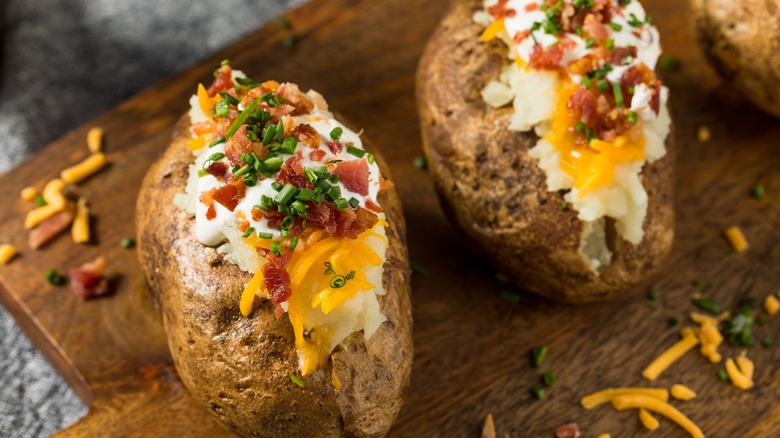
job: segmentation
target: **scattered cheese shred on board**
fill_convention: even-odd
[[[768,295],[764,302],[764,308],[766,312],[770,315],[775,315],[780,309],[780,300],[773,295]]]
[[[58,213],[64,210],[68,202],[62,194],[64,183],[61,179],[53,179],[46,184],[43,193],[43,197],[47,205],[33,209],[27,214],[24,225],[26,229],[31,229],[35,227],[45,220]]]
[[[736,359],[736,364],[741,372],[743,374],[749,379],[753,380],[755,366],[753,362],[746,356],[746,352],[744,350]]]
[[[8,264],[11,260],[17,253],[17,251],[15,247],[9,244],[0,245],[0,264]]]
[[[25,200],[30,201],[34,200],[38,195],[38,193],[35,187],[29,186],[22,189],[20,194],[21,198]]]
[[[753,381],[740,371],[737,366],[735,362],[732,358],[728,358],[726,362],[725,367],[727,373],[733,385],[742,390],[747,390],[753,387]]]
[[[98,127],[93,127],[88,131],[87,136],[87,145],[90,152],[94,154],[94,153],[101,152],[102,148],[103,129]]]
[[[89,210],[85,198],[80,198],[77,203],[76,212],[72,227],[71,229],[72,239],[75,243],[87,243],[90,239],[89,216]]]
[[[651,431],[659,428],[660,424],[658,420],[644,408],[639,410],[639,418],[644,427]]]
[[[673,345],[656,358],[642,373],[643,378],[653,381],[672,364],[700,342],[692,331],[686,330],[682,330],[682,339]]]
[[[82,162],[62,171],[60,177],[66,182],[70,184],[75,184],[83,180],[92,175],[102,168],[106,163],[106,156],[101,151],[96,153],[92,154]]]
[[[611,435],[607,433],[604,433],[599,435],[595,438],[611,438]]]
[[[614,408],[620,411],[628,409],[645,409],[661,415],[673,421],[690,433],[693,438],[705,438],[702,430],[686,416],[681,412],[667,403],[659,400],[655,398],[642,395],[627,395],[615,397],[611,402]]]
[[[493,414],[488,414],[485,420],[481,434],[481,438],[494,438],[496,437],[494,421],[492,415]]]
[[[627,387],[625,388],[612,388],[600,391],[586,396],[581,399],[581,404],[584,408],[589,410],[594,408],[599,405],[609,402],[615,397],[627,395],[641,395],[657,399],[666,402],[669,398],[669,393],[666,389],[654,388],[637,388]]]
[[[684,401],[688,401],[694,399],[697,395],[695,391],[684,385],[680,384],[674,384],[671,389],[671,395],[676,399]]]
[[[749,245],[741,229],[737,226],[733,226],[728,228],[725,232],[725,234],[731,245],[734,250],[738,253],[743,252],[748,249]]]

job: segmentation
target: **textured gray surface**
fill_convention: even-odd
[[[303,0],[221,0],[217,1],[169,0],[0,0],[0,32],[2,55],[0,62],[0,172],[5,172],[40,148],[161,79],[182,70],[293,6],[300,4]],[[71,390],[21,333],[8,314],[0,306],[0,438],[46,436],[74,422],[86,413],[86,409]]]

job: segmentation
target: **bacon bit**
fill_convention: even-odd
[[[311,125],[305,124],[299,124],[295,129],[290,132],[290,135],[296,137],[299,143],[303,144],[306,147],[314,149],[318,148],[320,143],[320,137],[318,132]]]
[[[224,90],[232,89],[235,85],[233,82],[231,75],[232,69],[229,65],[224,65],[219,69],[219,73],[207,91],[208,92],[208,96],[213,98],[219,92],[226,91]]]
[[[555,431],[556,438],[580,438],[580,433],[577,423],[570,423],[559,426]]]
[[[382,193],[387,191],[393,188],[394,187],[394,183],[393,182],[386,179],[382,176],[380,174],[379,184],[380,184],[379,188],[378,193]]]
[[[215,123],[211,120],[203,121],[195,123],[192,127],[193,133],[199,136],[213,132],[216,128]]]
[[[360,159],[356,160],[343,161],[336,163],[332,173],[339,176],[340,180],[349,191],[359,194],[363,196],[367,196],[369,192],[369,170],[367,160]]]
[[[297,126],[298,124],[297,119],[292,117],[286,116],[285,116],[281,118],[283,124],[284,130],[284,132],[288,133],[293,131]]]
[[[516,35],[512,38],[516,44],[520,44],[521,43],[526,39],[531,36],[531,30],[527,29],[514,34]]]
[[[282,166],[277,178],[278,181],[282,183],[288,183],[300,188],[306,187],[309,188],[313,188],[313,185],[305,175],[302,164],[303,156],[303,151],[298,151],[291,157],[286,160]]]
[[[221,162],[213,162],[209,167],[207,171],[210,174],[218,178],[223,177],[226,173],[228,169],[227,165]]]
[[[497,19],[504,17],[513,17],[516,15],[516,11],[514,9],[508,8],[506,6],[509,0],[499,0],[497,4],[488,8],[487,12],[493,16]]]
[[[108,279],[102,274],[107,264],[105,258],[99,257],[93,261],[76,268],[71,269],[70,274],[72,292],[77,296],[83,299],[88,299],[108,294],[110,291],[110,284]]]
[[[633,46],[629,47],[616,47],[609,57],[609,62],[613,65],[622,65],[624,60],[628,57],[637,57],[637,48]],[[640,64],[643,66],[645,64]]]
[[[609,37],[609,32],[606,26],[601,22],[601,18],[593,14],[588,14],[585,18],[583,26],[584,31],[597,41],[600,45],[604,44]]]
[[[554,70],[560,68],[560,63],[563,58],[564,52],[563,44],[559,43],[550,47],[546,50],[539,44],[534,45],[532,51],[529,64],[533,69],[543,69]]]
[[[276,309],[276,316],[279,317],[283,311],[279,305],[288,300],[292,293],[290,286],[290,277],[286,270],[286,265],[289,263],[290,253],[287,253],[281,256],[277,256],[271,252],[267,263],[264,268],[264,281],[270,298]]]
[[[30,248],[34,250],[37,249],[52,239],[57,235],[67,229],[73,220],[74,215],[70,209],[67,209],[54,215],[44,221],[29,233],[28,241]]]
[[[531,2],[533,3],[528,3],[525,7],[525,11],[528,12],[532,12],[538,9],[539,7],[540,6],[536,3]]]
[[[223,186],[217,189],[212,189],[210,192],[214,200],[222,205],[232,212],[243,198],[245,194],[246,187],[242,178],[232,178],[232,175],[227,183]]]
[[[329,141],[327,144],[328,149],[334,154],[339,154],[343,152],[344,146],[340,141]]]
[[[233,166],[243,166],[245,163],[240,159],[243,153],[251,154],[254,151],[252,143],[253,142],[246,137],[246,132],[247,126],[243,124],[230,139],[225,143],[225,153]]]
[[[259,221],[264,217],[263,212],[260,208],[253,207],[251,212],[253,221],[257,222]]]
[[[216,218],[216,210],[214,205],[213,204],[209,206],[207,210],[206,215],[207,220],[214,220],[212,219]]]
[[[384,210],[380,206],[370,199],[366,199],[366,208],[371,211],[376,213],[380,213]]]
[[[314,104],[308,96],[302,92],[300,90],[296,84],[288,83],[283,83],[276,92],[276,95],[282,97],[285,101],[290,103],[294,106],[294,110],[290,115],[297,116],[309,114],[314,110]]]
[[[250,224],[249,222],[244,220],[239,226],[239,230],[243,233],[249,228]]]
[[[318,149],[313,151],[309,154],[309,158],[313,161],[320,161],[325,157],[326,153],[326,152],[320,149]]]

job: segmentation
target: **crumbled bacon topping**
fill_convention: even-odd
[[[99,257],[93,261],[76,268],[71,269],[70,274],[72,292],[77,296],[84,299],[89,299],[110,293],[110,281],[102,274],[107,264],[105,258]]]

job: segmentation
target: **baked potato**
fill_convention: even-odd
[[[723,79],[733,83],[737,90],[763,110],[780,118],[780,55],[780,0],[755,1],[751,0],[691,0],[698,41],[706,57]]]
[[[428,42],[418,68],[416,93],[425,155],[444,211],[468,242],[520,288],[558,301],[581,302],[613,296],[646,278],[661,265],[673,242],[673,185],[674,149],[667,103],[668,91],[654,75],[654,64],[660,52],[656,33],[638,2],[590,2],[514,0],[456,1]]]
[[[333,118],[319,93],[301,93],[294,84],[256,83],[225,63],[209,90],[200,85],[189,115],[185,114],[175,126],[171,145],[147,172],[138,197],[136,221],[140,261],[162,317],[173,359],[183,384],[219,421],[243,436],[383,436],[394,422],[408,386],[412,359],[410,280],[404,221],[398,196],[386,179],[389,170],[370,146],[362,150],[360,137]]]

